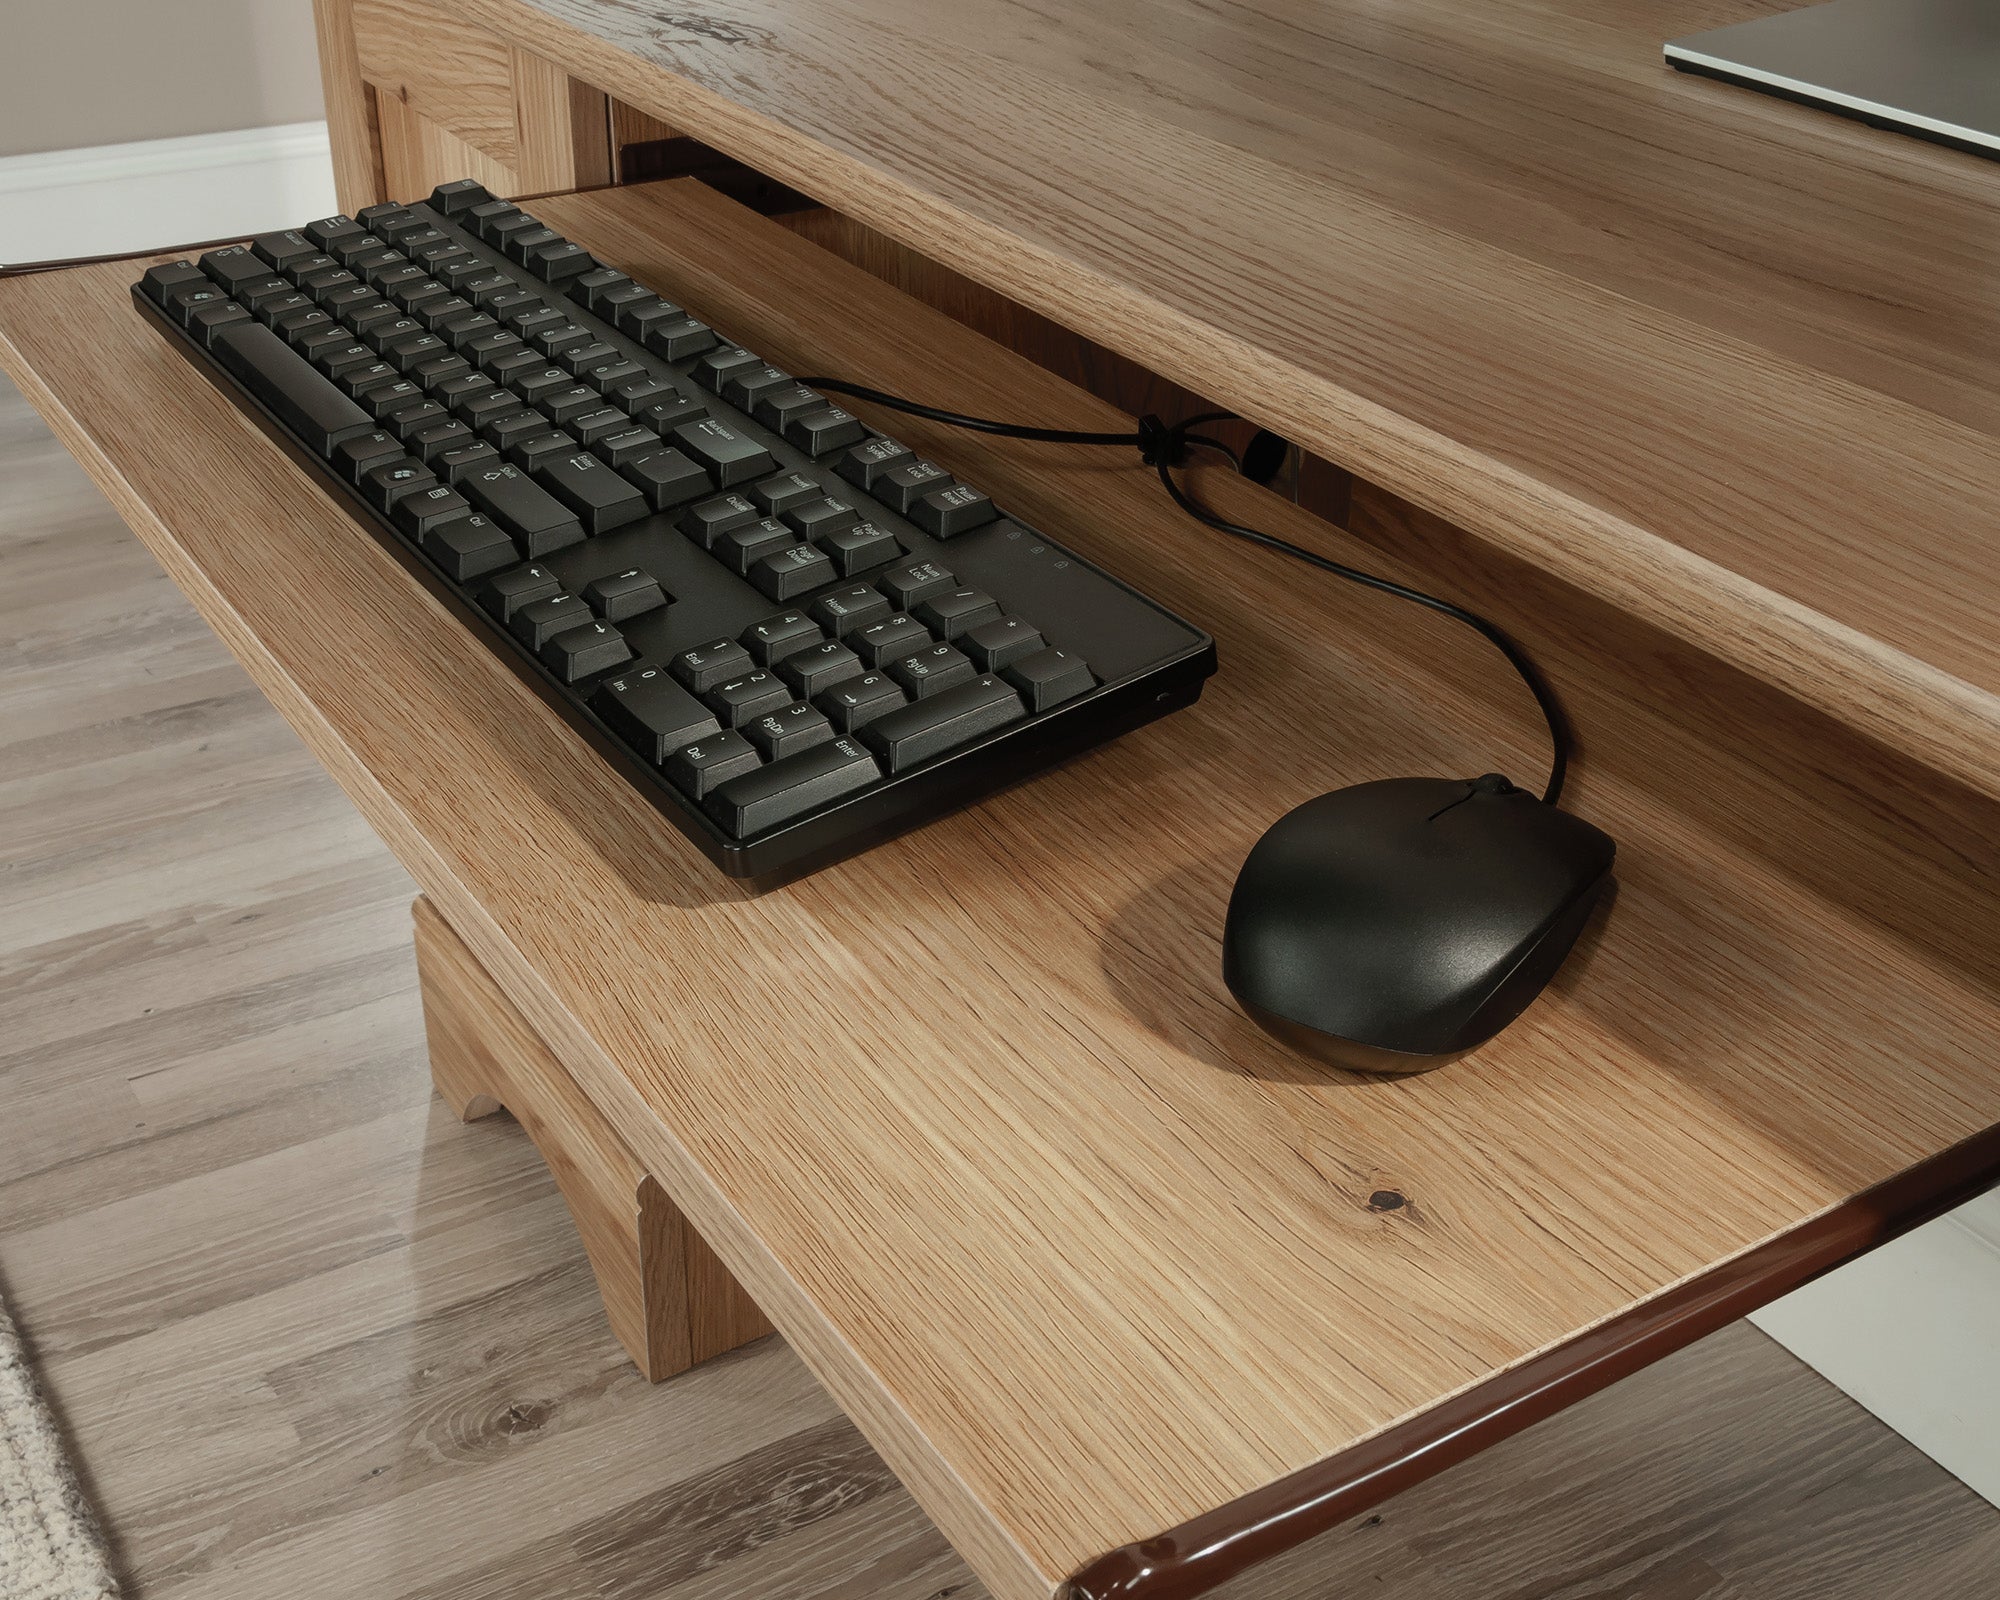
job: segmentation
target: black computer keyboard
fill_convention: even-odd
[[[427,204],[381,205],[146,271],[134,296],[209,372],[250,403],[273,433],[352,496],[374,530],[729,874],[776,880],[842,858],[1026,773],[1195,700],[1215,661],[1208,637],[995,506],[988,498],[730,340],[689,309],[610,267],[468,180],[439,187]]]

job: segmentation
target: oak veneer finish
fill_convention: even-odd
[[[1633,771],[1582,763],[1575,803],[1621,841],[1621,897],[1549,994],[1491,1047],[1449,1070],[1393,1083],[1321,1072],[1271,1043],[1233,1009],[1219,981],[1217,940],[1230,875],[1255,836],[1286,807],[1337,784],[1408,771],[1534,770],[1541,756],[1532,722],[1435,673],[1444,632],[1174,517],[1143,473],[1113,456],[956,436],[912,422],[896,431],[1217,633],[1224,667],[1198,706],[983,805],[760,899],[741,899],[124,302],[135,269],[110,265],[4,285],[0,354],[128,518],[371,820],[575,1081],[855,1419],[1001,1600],[1047,1596],[1079,1567],[1410,1425],[1820,1215],[2000,1120],[1993,982],[1804,881]],[[615,264],[664,286],[793,370],[832,369],[967,409],[1108,427],[1109,409],[691,184],[542,201],[538,212]],[[1256,489],[1206,478],[1221,509],[1312,542],[1327,530]]]
[[[1988,554],[2000,538],[2000,313],[1990,292],[1994,169],[1984,161],[1669,70],[1662,39],[1774,8],[1764,1],[1426,0],[1385,9],[1373,0],[992,0],[716,0],[691,12],[625,0],[430,0],[440,9],[540,53],[576,76],[1327,457],[1991,793],[2000,792],[2000,582]]]
[[[430,903],[419,898],[412,910],[433,1082],[456,1116],[465,1122],[508,1109],[536,1143],[566,1200],[588,1256],[612,1329],[644,1376],[656,1382],[771,1332],[771,1326],[531,1029]]]
[[[0,380],[0,633],[25,647],[0,655],[0,936],[8,982],[0,985],[0,1276],[118,1548],[124,1592],[154,1600],[366,1595],[372,1600],[988,1600],[981,1586],[776,1338],[669,1385],[646,1386],[611,1339],[564,1207],[527,1138],[493,1119],[461,1127],[430,1094],[408,934],[409,881],[30,409]],[[1757,1600],[1989,1600],[2000,1580],[2000,1514],[1752,1328],[1738,1324],[1225,1586],[1216,1600],[1473,1600],[1614,1588],[1620,1600],[1756,1595]]]

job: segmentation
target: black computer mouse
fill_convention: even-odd
[[[1470,780],[1407,778],[1366,783],[1325,794],[1294,809],[1265,833],[1245,860],[1231,895],[1224,935],[1224,980],[1243,1008],[1268,1030],[1312,1055],[1350,1069],[1398,1074],[1426,1070],[1482,1045],[1520,1014],[1560,967],[1610,877],[1616,845],[1604,832],[1494,774]]]

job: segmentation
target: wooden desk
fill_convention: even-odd
[[[760,1329],[732,1277],[795,1345],[1001,1600],[1188,1595],[1724,1321],[1993,1178],[2000,1149],[1991,802],[1670,637],[1378,495],[1362,506],[1363,530],[1419,547],[1393,574],[1437,567],[1498,597],[1573,696],[1593,736],[1575,803],[1620,838],[1622,895],[1550,994],[1492,1046],[1451,1069],[1407,1080],[1354,1079],[1301,1062],[1240,1017],[1218,976],[1220,915],[1237,861],[1276,814],[1327,787],[1409,770],[1536,769],[1540,734],[1475,640],[1221,540],[1170,512],[1143,470],[1114,458],[896,424],[895,431],[1216,632],[1224,667],[1198,706],[958,816],[770,895],[743,900],[126,304],[137,262],[0,284],[0,358],[423,885],[425,964],[440,1086],[463,1113],[513,1104],[564,1177],[622,1335],[659,1372]],[[1107,408],[696,184],[546,200],[545,219],[794,369],[834,370],[966,409],[1104,428]],[[1210,477],[1202,486],[1226,512],[1312,542],[1331,531],[1260,490]]]

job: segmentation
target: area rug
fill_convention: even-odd
[[[4,1305],[0,1303],[0,1596],[7,1600],[114,1600],[117,1594],[98,1527],[68,1461],[52,1415],[39,1392],[22,1343]]]

